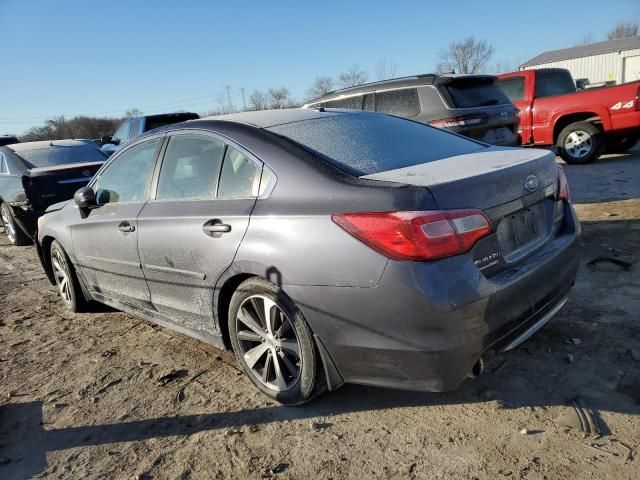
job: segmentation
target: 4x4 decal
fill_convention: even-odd
[[[634,100],[631,100],[623,104],[624,103],[622,101],[617,103],[611,107],[611,110],[618,110],[623,109],[632,108],[634,104]]]

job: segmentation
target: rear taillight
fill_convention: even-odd
[[[570,192],[568,183],[564,172],[562,168],[558,168],[558,175],[557,196],[558,200],[563,200],[568,202],[570,199]]]
[[[422,211],[339,213],[332,216],[333,221],[352,235],[370,247],[388,257],[397,260],[426,261],[457,255],[469,251],[479,239],[492,233],[492,227],[487,217],[480,210],[451,210],[449,211]]]
[[[479,125],[485,122],[485,116],[468,116],[464,117],[458,117],[443,119],[429,121],[428,124],[434,127],[439,128],[466,127],[474,126]]]

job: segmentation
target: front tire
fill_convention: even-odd
[[[567,164],[586,164],[591,162],[598,158],[603,147],[602,135],[599,129],[589,122],[576,122],[565,127],[561,132],[557,140],[557,145],[558,153]]]
[[[234,293],[230,303],[228,318],[228,329],[232,346],[238,362],[244,372],[260,391],[271,398],[283,404],[294,405],[307,402],[324,390],[325,380],[320,357],[314,342],[312,333],[303,316],[292,301],[280,288],[265,280],[257,278],[251,278],[242,283]]]
[[[73,312],[78,312],[83,310],[87,303],[82,292],[75,270],[66,253],[59,242],[54,240],[51,245],[50,250],[50,260],[56,284],[58,288],[60,296],[67,309]]]
[[[0,206],[0,220],[4,228],[5,234],[11,243],[12,245],[19,246],[30,245],[32,242],[28,235],[17,225],[12,211],[8,204],[2,203]]]

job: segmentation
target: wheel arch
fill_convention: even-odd
[[[216,287],[215,310],[217,324],[220,331],[225,349],[230,350],[232,349],[228,327],[228,316],[230,303],[233,294],[242,283],[251,278],[260,278],[282,287],[278,282],[273,282],[271,278],[272,269],[266,269],[267,276],[247,272],[230,274],[222,283],[219,289]],[[319,354],[328,389],[331,391],[340,387],[344,381],[321,338],[312,331],[314,342]]]
[[[579,122],[589,122],[598,128],[601,132],[606,130],[607,126],[605,123],[607,119],[595,112],[574,112],[576,113],[562,114],[557,118],[555,120],[553,130],[553,143],[556,144],[559,136],[563,129],[567,127],[568,125]]]
[[[36,242],[37,247],[40,259],[44,270],[47,277],[51,284],[55,285],[55,280],[53,274],[53,270],[51,265],[50,256],[51,245],[55,239],[52,235],[45,235],[40,242]]]

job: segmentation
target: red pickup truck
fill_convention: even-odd
[[[633,146],[640,138],[640,81],[607,87],[578,90],[569,70],[553,68],[518,71],[499,75],[498,85],[520,111],[520,122],[519,131],[523,145],[555,145],[559,154],[567,163],[582,164],[593,161],[606,149],[611,152],[622,152]]]

